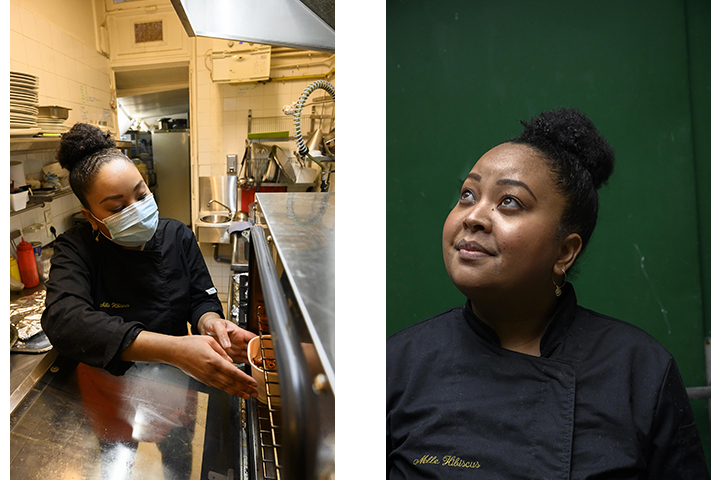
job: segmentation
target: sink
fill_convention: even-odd
[[[208,223],[224,223],[230,221],[230,216],[223,214],[213,214],[209,215],[201,216],[200,221]]]

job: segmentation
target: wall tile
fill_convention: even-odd
[[[11,30],[22,34],[22,21],[21,17],[20,12],[21,7],[14,2],[10,2],[10,28]]]
[[[27,60],[29,66],[38,70],[42,70],[42,63],[41,56],[42,54],[40,44],[35,40],[26,36],[25,41],[25,45]]]
[[[63,35],[63,31],[54,24],[50,24],[51,47],[57,52],[64,53],[63,46],[64,46]]]
[[[56,72],[55,67],[55,52],[51,48],[44,45],[40,43],[40,50],[42,63],[42,67],[45,72],[50,74],[55,75]],[[45,79],[45,77],[42,78]]]
[[[35,17],[31,12],[21,7],[20,8],[20,16],[22,27],[22,33],[27,37],[37,40],[38,35]]]
[[[23,63],[27,63],[27,56],[25,46],[25,40],[22,34],[15,31],[10,31],[10,58]]]
[[[224,98],[223,101],[223,110],[226,111],[236,111],[236,100],[235,96],[230,98]]]
[[[77,79],[77,72],[76,61],[70,56],[65,55],[64,60],[65,58],[66,70],[66,78],[73,80]]]
[[[37,39],[40,44],[48,48],[52,48],[52,37],[50,29],[50,23],[45,19],[39,16],[35,16],[35,20],[37,28]]]

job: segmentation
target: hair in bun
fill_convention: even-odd
[[[584,250],[596,225],[598,213],[598,189],[607,182],[614,168],[614,151],[588,118],[578,110],[562,108],[555,110],[543,112],[527,122],[520,121],[525,128],[521,135],[510,142],[533,147],[545,156],[551,171],[556,175],[559,191],[567,198],[560,235],[564,236],[575,231],[581,236]]]
[[[86,199],[86,195],[93,182],[96,175],[101,166],[114,159],[121,158],[130,161],[125,155],[116,148],[115,140],[111,138],[110,133],[106,133],[96,126],[83,123],[76,123],[70,130],[62,135],[61,142],[56,154],[56,158],[62,167],[70,172],[69,180],[73,191],[85,208],[89,208]]]

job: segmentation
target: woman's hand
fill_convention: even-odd
[[[247,343],[257,335],[239,327],[231,322],[221,318],[215,314],[205,314],[198,323],[198,329],[202,335],[209,335],[215,338],[219,344],[234,361],[240,363],[248,363],[247,350]]]
[[[252,396],[257,397],[257,383],[253,378],[234,366],[232,358],[224,351],[216,340],[206,335],[192,335],[183,337],[175,337],[179,340],[173,364],[190,376],[206,384],[223,390],[229,393],[246,399]]]
[[[257,396],[257,382],[234,365],[232,359],[214,338],[207,335],[191,335],[178,337],[146,331],[142,331],[136,338],[123,352],[121,358],[125,361],[158,362],[174,365],[190,376],[205,384],[221,389],[229,393],[246,399],[252,396]]]

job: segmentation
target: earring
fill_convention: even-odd
[[[99,242],[100,230],[98,229],[94,231],[96,232],[95,236],[95,241],[98,242]]]
[[[567,282],[567,277],[566,273],[564,269],[562,269],[562,270],[564,277],[564,281],[562,285],[558,286],[553,279],[553,283],[555,286],[555,294],[557,297],[561,297],[562,292],[561,288],[564,287]]]

